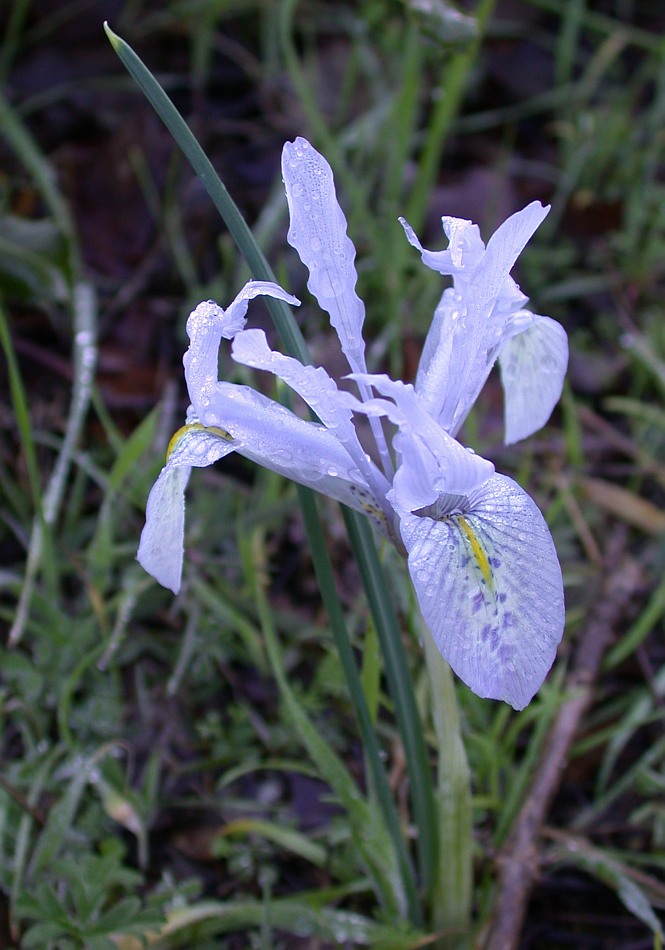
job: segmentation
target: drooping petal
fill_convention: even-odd
[[[568,361],[568,346],[566,333],[559,323],[547,317],[532,315],[533,319],[529,326],[508,340],[500,351],[499,361],[505,401],[505,443],[511,444],[527,437],[545,425],[561,395]]]
[[[402,511],[399,526],[408,555],[409,570],[424,618],[442,655],[461,679],[480,697],[504,700],[518,710],[525,707],[541,685],[554,660],[564,623],[564,605],[561,573],[552,539],[543,517],[529,496],[511,479],[496,474],[467,499],[464,511],[439,520]]]
[[[137,558],[142,567],[160,583],[177,594],[181,585],[184,537],[185,489],[193,466],[207,466],[233,451],[234,447],[227,434],[220,430],[212,431],[196,424],[179,430],[171,441],[167,462],[150,492],[146,509],[146,522],[141,535]]]
[[[150,574],[163,586],[177,594],[180,590],[182,573],[184,538],[185,489],[191,472],[189,467],[170,468],[165,466],[151,490],[148,499],[146,511],[146,521],[142,531],[137,555],[137,559],[146,572]]]
[[[355,248],[346,231],[347,221],[337,200],[332,171],[326,159],[302,137],[297,137],[293,143],[285,143],[282,156],[282,171],[290,214],[290,228],[286,237],[310,272],[308,287],[322,308],[328,313],[339,338],[341,347],[354,371],[363,372],[365,368],[365,347],[362,335],[365,307],[355,291],[357,276],[355,265]]]
[[[383,474],[371,460],[361,446],[352,418],[352,411],[336,384],[323,367],[306,366],[295,359],[271,350],[263,330],[251,329],[238,334],[233,341],[232,354],[235,360],[250,367],[267,371],[279,377],[305,401],[328,430],[334,434],[347,451],[368,483],[377,499],[384,499],[389,488],[389,483]]]
[[[226,310],[211,300],[201,302],[189,316],[186,329],[191,343],[183,358],[183,362],[190,400],[198,416],[202,415],[208,404],[218,378],[218,355],[221,338],[232,339],[245,325],[249,301],[259,295],[267,295],[298,306],[299,300],[285,291],[275,283],[262,281],[249,281],[241,290]]]

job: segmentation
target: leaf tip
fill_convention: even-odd
[[[110,27],[106,19],[103,23],[103,28],[111,44],[116,51],[118,50],[122,42],[121,38],[116,34],[113,31]]]

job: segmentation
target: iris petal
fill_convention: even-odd
[[[547,317],[535,316],[530,326],[510,339],[504,346],[499,355],[499,363],[505,398],[505,443],[511,444],[527,437],[545,425],[561,395],[568,359],[567,335],[559,323]]]
[[[510,318],[527,300],[509,273],[525,245],[549,211],[549,207],[533,202],[510,217],[497,229],[485,248],[476,226],[462,219],[443,218],[444,229],[449,239],[449,249],[436,253],[425,250],[408,224],[402,220],[408,241],[420,251],[423,262],[434,270],[453,276],[453,287],[445,290],[438,305],[425,343],[416,381],[416,388],[426,409],[452,436],[458,432],[486,380],[504,342]]]
[[[442,655],[461,679],[480,697],[504,700],[517,709],[524,708],[541,685],[554,660],[563,629],[564,609],[561,573],[553,542],[543,517],[529,496],[511,479],[496,474],[467,499],[464,510],[439,520],[403,512],[400,528],[408,556],[409,569],[424,618]]]
[[[365,346],[362,336],[365,308],[355,290],[357,280],[354,245],[347,235],[347,221],[336,197],[332,171],[326,159],[303,138],[298,136],[293,143],[288,142],[283,146],[282,171],[290,214],[290,228],[286,237],[310,272],[308,287],[322,308],[330,315],[331,323],[337,332],[341,346],[353,371],[365,371]]]
[[[187,322],[187,332],[190,339],[190,345],[183,358],[186,379],[190,400],[198,416],[202,417],[208,406],[218,378],[218,354],[222,338],[231,339],[244,327],[249,301],[262,294],[282,300],[293,305],[298,305],[299,301],[276,284],[263,281],[249,281],[225,310],[211,300],[200,303],[190,315]]]
[[[334,434],[347,451],[368,483],[377,499],[384,498],[390,486],[384,475],[371,460],[361,446],[352,418],[352,411],[337,385],[323,367],[304,365],[296,359],[271,350],[263,330],[251,329],[238,334],[234,340],[232,354],[235,360],[245,365],[273,373],[299,394],[317,416],[329,432]]]
[[[137,558],[142,567],[160,583],[178,594],[181,584],[184,539],[185,489],[193,466],[201,467],[209,465],[233,451],[234,446],[226,433],[209,431],[199,424],[183,427],[171,440],[168,460],[151,490],[146,506],[146,522],[141,535]]]

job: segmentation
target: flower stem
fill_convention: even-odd
[[[433,927],[444,934],[438,945],[443,950],[454,950],[468,933],[470,924],[472,893],[472,822],[470,774],[462,736],[453,675],[449,665],[440,654],[429,630],[418,612],[420,637],[424,647],[430,685],[433,723],[438,747],[437,799],[440,845],[435,884],[431,892],[432,902]]]

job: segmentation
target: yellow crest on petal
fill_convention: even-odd
[[[183,438],[190,432],[203,431],[208,432],[226,441],[233,441],[233,437],[226,431],[216,426],[207,427],[200,423],[189,423],[176,431],[170,440],[167,448],[166,459],[168,461],[174,451],[180,443]]]
[[[483,577],[490,588],[493,589],[494,581],[492,571],[486,554],[476,534],[471,526],[463,516],[458,515],[455,519],[461,528],[471,547],[473,555]]]

